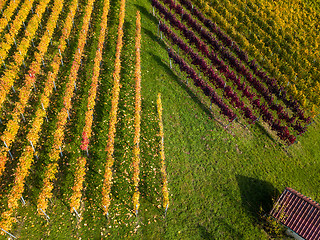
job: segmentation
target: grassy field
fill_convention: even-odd
[[[242,123],[234,122],[227,128],[223,128],[227,123],[215,109],[211,110],[201,94],[176,71],[170,68],[165,44],[159,37],[157,31],[157,19],[153,16],[150,2],[146,0],[127,1],[124,31],[124,48],[122,54],[122,75],[116,140],[114,184],[112,189],[113,199],[108,220],[102,213],[101,193],[106,155],[105,148],[107,139],[110,104],[120,1],[112,1],[108,22],[108,35],[104,51],[98,100],[94,117],[94,134],[90,151],[83,203],[81,211],[82,220],[78,221],[76,215],[70,213],[68,200],[70,197],[76,158],[80,143],[85,109],[92,71],[94,53],[97,45],[97,35],[100,29],[99,22],[102,12],[103,0],[96,0],[90,36],[86,46],[84,63],[80,71],[79,84],[65,142],[64,156],[59,163],[60,171],[55,185],[54,194],[48,213],[50,222],[36,214],[36,201],[44,169],[40,161],[35,162],[27,182],[25,197],[28,206],[21,206],[16,215],[17,223],[11,232],[22,239],[100,239],[107,236],[111,239],[269,239],[268,234],[263,230],[260,216],[270,209],[272,203],[285,187],[291,187],[320,202],[320,191],[318,187],[320,146],[319,119],[309,126],[307,132],[298,138],[298,143],[286,148],[265,128],[265,124],[259,122],[245,129]],[[137,219],[133,213],[132,198],[133,192],[131,168],[133,135],[134,97],[134,53],[135,17],[137,9],[141,12],[142,34],[142,82],[141,191],[142,196],[139,214]],[[157,92],[162,94],[166,160],[170,192],[170,205],[165,219],[162,204],[158,127],[156,105]],[[73,62],[67,61],[60,74],[61,86],[53,97],[60,100],[54,102],[49,115],[50,122],[45,124],[41,149],[40,159],[45,159],[52,141],[49,137],[54,128],[56,112],[61,108],[61,97],[63,89],[63,78]],[[2,182],[0,193],[2,202],[9,187]],[[2,181],[9,184],[13,171],[9,170]],[[76,45],[70,39],[71,45],[69,52],[73,54]],[[87,2],[81,1],[80,10]],[[0,240],[8,237],[0,235]],[[20,146],[14,145],[18,152]],[[76,42],[76,33],[72,38]]]

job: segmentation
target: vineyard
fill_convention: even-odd
[[[267,239],[274,237],[263,217],[284,187],[293,187],[320,202],[317,178],[320,170],[318,162],[320,137],[319,131],[320,95],[320,6],[316,2],[304,0],[273,2],[262,0],[237,1],[179,0],[1,0],[0,6],[0,239]]]

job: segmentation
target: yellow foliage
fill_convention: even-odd
[[[161,138],[160,143],[160,153],[161,163],[162,183],[163,203],[163,207],[166,208],[169,206],[169,196],[168,187],[166,170],[165,165],[164,143],[164,133],[163,129],[162,112],[162,108],[161,95],[159,92],[157,100],[157,107],[159,119],[159,124],[160,132],[159,134]]]

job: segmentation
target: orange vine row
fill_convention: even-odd
[[[114,83],[112,93],[111,109],[110,114],[109,127],[108,140],[106,149],[107,153],[107,157],[105,169],[104,180],[102,190],[102,203],[104,215],[108,215],[109,206],[111,201],[110,196],[112,181],[112,168],[114,161],[113,155],[114,149],[114,140],[116,131],[117,113],[119,97],[120,89],[120,78],[121,62],[120,58],[123,45],[123,27],[125,15],[125,0],[121,0],[120,10],[119,17],[118,36],[116,50],[115,68],[113,73]]]
[[[4,0],[0,2],[0,9],[3,13],[3,8],[7,1],[8,0]],[[12,1],[13,1],[14,0],[12,0]],[[9,2],[9,4],[10,4],[10,3]]]
[[[8,24],[11,18],[14,13],[15,10],[18,6],[21,0],[11,0],[8,7],[3,11],[3,16],[0,20],[0,33]],[[2,0],[4,1],[0,1],[0,10],[5,4],[6,0]],[[24,2],[28,2],[27,0]]]
[[[43,185],[40,192],[37,202],[38,214],[43,215],[46,210],[48,206],[48,199],[52,198],[53,181],[55,180],[55,176],[58,171],[58,164],[59,154],[62,150],[62,142],[64,138],[65,125],[66,125],[69,112],[72,106],[71,100],[73,96],[75,85],[77,78],[78,72],[80,65],[83,51],[86,41],[91,15],[93,8],[94,0],[89,0],[84,14],[84,18],[83,23],[78,42],[78,44],[68,80],[63,100],[63,107],[58,114],[56,127],[57,127],[54,133],[54,141],[49,153],[50,162],[46,168],[44,177],[45,176]]]
[[[18,46],[16,51],[13,57],[14,61],[6,68],[3,75],[0,80],[0,84],[2,87],[0,91],[0,109],[1,109],[8,93],[13,85],[16,78],[20,70],[20,66],[24,63],[24,59],[27,55],[28,49],[32,40],[35,35],[41,21],[42,16],[50,0],[42,0],[37,7],[34,15],[29,22],[25,32],[25,36],[22,40]]]
[[[168,184],[166,171],[165,162],[164,143],[164,133],[163,129],[162,112],[162,108],[161,95],[159,92],[157,102],[157,106],[159,118],[160,138],[161,136],[160,144],[160,148],[161,166],[162,180],[163,186],[162,184],[163,200],[163,207],[167,209],[169,205],[169,199]]]
[[[96,95],[99,82],[100,66],[102,59],[102,55],[106,33],[107,23],[110,4],[109,0],[105,0],[101,22],[100,24],[101,26],[99,37],[98,47],[94,61],[93,74],[91,86],[89,93],[88,99],[87,110],[85,116],[85,125],[83,129],[82,138],[82,143],[80,147],[83,151],[84,150],[88,151],[88,147],[90,139],[92,133],[93,111],[94,111]],[[73,193],[70,199],[70,204],[71,212],[76,211],[80,208],[80,202],[82,195],[81,191],[82,191],[85,175],[86,157],[79,157],[77,160],[77,166],[75,174],[75,179],[73,189]]]
[[[139,176],[140,171],[139,167],[140,161],[140,149],[139,145],[140,141],[140,133],[141,111],[141,67],[140,63],[141,61],[140,57],[141,39],[141,20],[140,13],[141,12],[137,11],[136,24],[136,31],[135,46],[136,52],[135,79],[136,83],[135,108],[135,120],[134,124],[135,130],[134,140],[133,155],[133,168],[134,172],[133,175],[133,179],[135,191],[133,197],[134,209],[137,214],[140,205],[139,202],[140,195],[138,186],[140,181]]]
[[[27,140],[33,143],[33,147],[29,145],[25,147],[23,152],[18,161],[18,165],[16,171],[14,175],[14,183],[12,188],[8,194],[8,210],[1,214],[1,218],[0,227],[9,232],[14,221],[13,213],[18,207],[18,201],[21,197],[24,189],[25,180],[29,173],[30,168],[33,162],[35,151],[32,147],[36,148],[39,139],[39,135],[44,119],[46,115],[46,110],[49,105],[49,100],[53,90],[54,84],[54,80],[59,72],[60,62],[60,56],[57,52],[51,64],[52,70],[49,74],[47,79],[45,85],[43,93],[40,98],[40,102],[43,104],[37,110],[30,130],[27,135]],[[66,39],[68,39],[72,28],[72,20],[75,14],[78,2],[78,0],[74,0],[70,7],[70,11],[66,19],[63,31],[64,34],[61,36],[59,48],[62,54],[66,46]]]
[[[25,1],[18,13],[16,17],[11,25],[7,34],[5,34],[4,39],[6,41],[2,41],[0,45],[0,57],[2,61],[6,59],[9,53],[11,47],[14,42],[16,41],[15,38],[23,24],[28,15],[30,10],[32,7],[34,0],[29,0],[31,1]],[[0,26],[0,32],[1,30],[1,24]],[[8,23],[7,24],[9,27]]]
[[[6,163],[8,158],[7,151],[10,150],[11,146],[14,141],[20,127],[21,115],[23,116],[26,107],[29,100],[32,88],[36,82],[36,78],[39,73],[41,69],[41,63],[42,59],[47,51],[49,43],[55,29],[56,25],[58,19],[63,6],[63,1],[56,0],[54,4],[53,10],[49,18],[45,33],[42,37],[38,46],[39,52],[35,52],[35,60],[31,64],[28,74],[25,75],[24,86],[20,89],[19,96],[19,102],[17,102],[14,109],[12,113],[12,119],[9,120],[6,126],[6,128],[1,137],[1,139],[6,145],[0,149],[0,177],[2,174]]]

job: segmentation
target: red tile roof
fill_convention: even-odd
[[[286,188],[277,201],[270,213],[270,215],[277,219],[283,224],[288,227],[302,237],[307,240],[320,240],[320,205],[316,202],[291,188]]]

